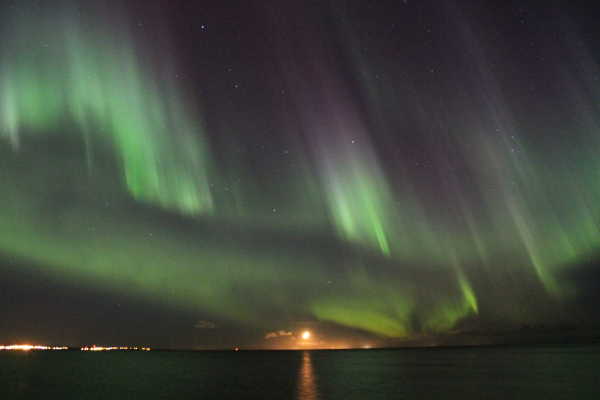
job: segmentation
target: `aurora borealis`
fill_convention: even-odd
[[[211,209],[212,204],[206,183],[205,170],[206,166],[200,126],[186,110],[168,65],[158,65],[155,71],[142,67],[142,63],[152,63],[152,59],[145,59],[130,41],[126,29],[119,31],[118,17],[112,16],[116,25],[100,24],[67,13],[54,12],[45,9],[41,10],[8,13],[4,36],[15,39],[3,42],[3,55],[11,62],[3,62],[2,75],[2,131],[14,148],[19,149],[21,136],[56,130],[64,120],[71,122],[83,137],[88,165],[93,163],[94,145],[95,141],[108,141],[121,162],[126,184],[133,197],[183,212],[195,213]],[[32,24],[37,28],[33,31],[29,28]]]
[[[335,341],[335,334],[393,340],[526,325],[595,322],[585,301],[591,289],[572,276],[582,269],[597,281],[595,262],[600,246],[599,157],[600,46],[592,12],[564,2],[532,2],[340,1],[324,2],[187,2],[183,1],[115,2],[3,2],[1,6],[0,87],[0,301],[10,306],[2,314],[6,339],[35,335],[87,341],[144,336],[125,315],[139,313],[158,332],[155,344],[174,347],[228,343],[261,342],[267,332],[308,327]],[[64,316],[41,317],[40,333],[31,333],[16,316],[40,307]],[[121,318],[122,329],[91,329],[105,314]],[[89,328],[64,333],[62,326],[79,323]],[[83,299],[81,308],[67,299]],[[65,298],[52,303],[56,292]]]

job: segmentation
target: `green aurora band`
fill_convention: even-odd
[[[174,80],[174,73],[168,64],[154,70],[141,65],[155,64],[151,57],[142,57],[143,51],[135,46],[127,31],[114,15],[112,25],[102,25],[66,14],[61,16],[38,18],[34,21],[19,15],[13,15],[3,27],[5,36],[12,39],[3,41],[0,74],[0,135],[6,136],[14,148],[18,150],[21,135],[46,133],[59,130],[67,119],[82,133],[89,165],[93,163],[93,141],[107,141],[114,149],[122,166],[125,182],[132,196],[139,200],[187,214],[209,213],[213,207],[206,176],[207,156],[200,123],[186,108],[181,92]]]

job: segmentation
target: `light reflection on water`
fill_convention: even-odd
[[[297,396],[298,400],[319,400],[319,394],[311,357],[311,351],[304,351],[302,355],[302,360],[299,371],[298,388],[298,394]]]

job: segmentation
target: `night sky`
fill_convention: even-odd
[[[161,347],[293,346],[304,329],[313,331],[312,347],[382,345],[412,341],[432,344],[444,336],[535,327],[592,326],[599,323],[600,251],[600,9],[575,1],[324,0],[316,1],[50,1],[16,0],[0,2],[0,344],[26,341],[59,344],[144,344]]]

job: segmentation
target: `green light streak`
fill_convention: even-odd
[[[360,302],[353,302],[346,299],[332,299],[328,302],[321,303],[312,307],[312,311],[317,318],[353,328],[359,328],[369,332],[392,338],[408,337],[410,331],[402,321],[387,314],[387,313],[378,311],[376,307],[372,304],[364,304]]]
[[[405,287],[399,290],[403,285],[396,285],[375,280],[367,274],[364,268],[352,269],[349,278],[349,284],[344,287],[344,293],[333,296],[326,296],[313,300],[310,311],[319,319],[336,323],[350,327],[359,328],[369,332],[388,337],[407,337],[411,332],[410,319],[414,309],[414,296],[409,288]]]
[[[458,280],[465,304],[468,306],[467,308],[476,313],[478,313],[478,306],[476,296],[471,286],[468,282],[464,276],[460,276]]]
[[[383,191],[376,184],[377,180],[374,176],[362,173],[359,168],[355,168],[350,177],[344,176],[336,176],[331,183],[332,188],[328,189],[330,208],[335,225],[339,231],[340,235],[348,240],[378,249],[383,254],[390,256],[390,248],[386,232],[384,213],[387,207],[381,194]]]
[[[140,56],[143,52],[126,31],[122,22],[116,16],[108,29],[96,20],[85,26],[85,21],[72,17],[59,17],[64,23],[58,28],[52,22],[56,15],[35,17],[15,16],[7,26],[12,40],[4,41],[0,49],[2,64],[0,71],[0,135],[6,136],[14,148],[18,148],[21,135],[50,135],[61,129],[69,122],[82,134],[89,165],[93,166],[91,142],[109,142],[122,164],[124,181],[133,197],[139,200],[187,214],[210,213],[213,207],[206,170],[208,157],[201,126],[184,105],[185,99],[173,78],[175,73],[168,65],[160,72],[149,66],[156,61]]]

